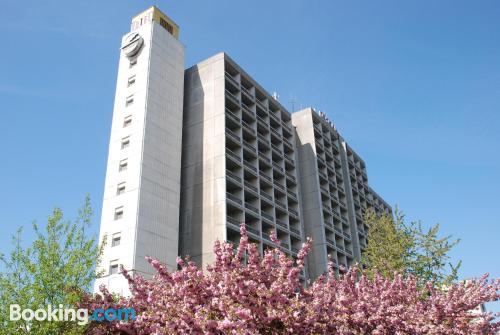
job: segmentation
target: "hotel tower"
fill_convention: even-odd
[[[367,226],[363,223],[363,214],[369,207],[379,214],[391,212],[391,207],[369,186],[365,162],[346,142],[326,115],[309,108],[291,113],[272,95],[225,53],[219,53],[189,68],[184,69],[184,46],[179,40],[179,26],[155,6],[132,18],[131,31],[122,37],[99,238],[105,245],[100,270],[105,274],[95,283],[95,290],[101,283],[114,292],[128,294],[128,284],[120,274],[120,265],[133,272],[149,277],[154,271],[145,260],[146,255],[159,259],[172,270],[176,268],[175,257],[188,255],[202,267],[214,260],[212,245],[217,240],[238,243],[240,222],[245,222],[250,240],[258,245],[261,252],[274,246],[269,237],[271,229],[276,231],[284,251],[291,257],[295,256],[307,236],[313,237],[313,246],[302,279],[315,278],[326,270],[329,254],[337,268],[351,265],[360,259],[361,252],[366,245]]]

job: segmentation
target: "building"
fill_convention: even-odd
[[[119,273],[119,265],[148,277],[154,271],[143,258],[148,255],[158,259],[174,270],[176,255],[188,255],[202,266],[213,262],[212,246],[216,240],[239,242],[239,224],[245,221],[250,240],[258,244],[260,251],[273,247],[269,234],[272,229],[276,231],[283,250],[291,256],[296,255],[307,235],[315,241],[303,278],[315,278],[326,270],[329,254],[337,267],[351,265],[360,258],[361,250],[366,243],[366,228],[362,219],[366,208],[372,208],[378,213],[391,212],[391,208],[369,187],[365,163],[343,139],[325,115],[310,108],[291,113],[272,96],[225,53],[220,53],[184,70],[184,49],[179,39],[179,27],[156,7],[152,7],[132,19],[131,32],[123,37],[119,66],[101,222],[100,239],[106,243],[101,269],[105,274],[95,285],[105,284],[113,292],[128,294],[127,284]]]
[[[121,265],[143,275],[151,273],[150,265],[143,259],[147,255],[157,258],[171,267],[175,267],[178,247],[182,132],[184,81],[184,47],[178,39],[178,26],[156,8],[151,8],[133,18],[131,32],[123,37],[120,56],[106,175],[100,232],[100,241],[107,241],[100,268],[107,275],[96,281],[95,287],[104,284],[116,292],[127,294],[129,285],[119,273]]]

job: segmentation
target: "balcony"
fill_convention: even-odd
[[[279,165],[277,164],[279,163],[273,162],[273,168],[277,170],[283,174],[284,172],[284,168]]]
[[[299,214],[298,211],[292,208],[288,208],[288,210],[289,214],[296,218],[297,219],[299,218]]]
[[[265,102],[263,102],[260,100],[256,99],[256,103],[265,111],[267,110],[267,108],[264,103]]]
[[[244,140],[243,139],[244,148],[248,149],[250,151],[254,154],[256,155],[257,153],[257,149],[254,145],[249,143],[248,141]]]
[[[237,205],[242,205],[243,201],[239,197],[232,194],[228,192],[226,192],[226,198],[234,203],[239,204]]]
[[[260,154],[259,156],[259,160],[260,159],[269,166],[271,166],[272,162],[270,158],[267,157],[262,154]]]
[[[342,180],[343,178],[342,174],[338,171],[335,172],[335,173],[338,179]]]
[[[334,230],[340,235],[342,235],[342,229],[336,226],[334,226]]]
[[[289,189],[287,189],[287,191],[288,197],[297,202],[298,200],[297,194]]]
[[[257,121],[260,125],[262,127],[267,130],[269,129],[269,125],[261,116],[257,116]]]
[[[280,124],[280,120],[278,116],[273,112],[270,112],[269,114],[270,118],[274,120],[276,123]]]
[[[286,174],[287,180],[291,182],[291,184],[295,185],[297,184],[294,174],[293,175],[292,171],[286,171]]]
[[[286,212],[287,210],[286,204],[280,201],[276,200],[275,199],[275,204],[277,208],[281,209],[282,211]]]
[[[227,136],[237,143],[240,144],[241,142],[241,138],[233,131],[227,128],[226,128],[225,132]]]
[[[227,223],[229,223],[237,227],[239,227],[242,222],[238,222],[240,221],[232,217],[228,216],[226,218]]]
[[[250,109],[250,107],[246,105],[243,103],[242,102],[243,112],[244,112],[252,119],[256,118],[255,117],[255,116],[254,112]]]
[[[351,235],[349,233],[345,232],[342,233],[345,239],[350,240],[351,240]]]
[[[226,173],[227,177],[232,180],[239,184],[241,184],[241,177],[231,171],[227,170]]]
[[[268,176],[268,175],[261,173],[260,176],[260,178],[272,184],[273,182],[271,178],[271,177]]]
[[[228,90],[227,89],[225,90],[226,94],[226,98],[228,98],[233,104],[234,102],[234,104],[239,106],[240,104],[239,99],[232,93]]]
[[[328,180],[328,176],[323,172],[319,170],[318,173],[320,177],[320,181],[321,179],[321,178],[326,181]]]
[[[288,226],[286,222],[282,221],[283,220],[276,219],[276,224],[285,229],[288,230]]]
[[[246,130],[254,136],[256,136],[256,131],[252,126],[247,123],[243,121],[242,122],[243,126],[245,130]]]
[[[238,116],[233,112],[227,108],[225,109],[226,113],[226,116],[234,122],[239,125],[240,124],[240,120]]]
[[[283,143],[288,146],[288,148],[292,150],[293,152],[293,146],[291,142],[286,138],[283,138]]]
[[[253,96],[249,89],[248,89],[244,86],[242,84],[241,89],[241,91],[246,94],[249,99],[252,100],[253,100]]]
[[[258,188],[252,185],[251,185],[249,181],[245,181],[244,183],[245,187],[254,193],[254,195],[259,196],[259,192]]]
[[[281,185],[279,181],[275,180],[274,183],[275,188],[283,192],[283,193],[287,192],[285,190],[285,188],[282,184]]]
[[[272,127],[270,128],[273,135],[274,134],[278,139],[279,140],[281,141],[282,140],[282,136],[281,135],[278,131],[278,130]]]
[[[328,244],[333,247],[335,247],[335,241],[329,238],[326,238],[326,240],[327,244]]]
[[[294,227],[290,227],[290,231],[298,236],[301,236],[300,230]]]
[[[255,166],[251,165],[250,164],[249,162],[245,162],[244,167],[245,168],[251,171],[256,176],[258,176],[258,170]]]
[[[262,212],[261,214],[262,218],[269,220],[270,222],[274,222],[274,217],[271,215],[265,212]]]
[[[260,211],[256,206],[252,205],[249,203],[245,203],[245,209],[249,210],[249,211],[258,216],[260,216]]]
[[[321,129],[321,127],[319,123],[314,123],[316,124],[313,124],[314,129],[320,133],[322,132]]]
[[[275,144],[271,143],[271,146],[274,151],[275,149],[276,154],[280,156],[282,155],[281,149]]]
[[[225,73],[226,77],[234,86],[239,87],[239,83],[235,80],[233,76],[226,71]]]
[[[240,155],[239,155],[235,153],[229,149],[226,148],[226,155],[239,164],[241,164],[241,159]]]
[[[292,132],[292,127],[289,123],[289,121],[285,122],[286,121],[282,121],[282,126],[287,132],[291,134]]]

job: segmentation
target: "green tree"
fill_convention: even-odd
[[[437,287],[443,287],[457,280],[457,272],[461,262],[456,265],[450,263],[449,252],[460,240],[453,240],[451,236],[439,237],[439,223],[425,230],[420,222],[406,222],[403,214],[396,210],[395,216],[385,214],[378,216],[370,210],[365,213],[365,221],[369,229],[367,246],[362,255],[362,264],[367,274],[371,276],[376,271],[389,278],[393,277],[394,272],[411,274],[418,278],[421,285],[429,281],[434,282]]]
[[[10,321],[10,304],[18,304],[23,309],[29,309],[36,310],[40,308],[46,309],[48,304],[57,307],[61,304],[65,307],[74,307],[84,293],[89,291],[96,276],[95,270],[99,260],[102,250],[98,245],[96,238],[87,236],[92,219],[92,211],[88,195],[77,219],[70,221],[65,219],[61,210],[56,208],[49,217],[47,223],[43,229],[34,222],[33,227],[35,238],[32,244],[25,249],[22,245],[22,228],[12,238],[12,251],[7,255],[0,255],[3,268],[0,274],[0,334],[83,334],[85,327],[79,325],[75,322],[58,322],[38,321],[26,322],[22,320],[16,321]]]

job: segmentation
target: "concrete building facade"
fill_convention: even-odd
[[[283,106],[225,53],[220,53],[184,70],[184,48],[179,39],[179,27],[155,6],[133,18],[130,32],[123,37],[118,74],[100,231],[100,240],[107,242],[100,268],[106,274],[97,281],[95,287],[104,284],[113,292],[128,294],[127,284],[119,272],[119,265],[148,277],[154,271],[143,258],[148,255],[158,259],[174,270],[176,255],[189,256],[202,267],[214,260],[212,249],[215,240],[238,243],[240,223],[245,222],[250,240],[258,245],[261,252],[273,246],[268,233],[273,229],[281,241],[280,248],[292,257],[296,255],[307,235],[313,237],[314,244],[303,279],[316,277],[325,272],[329,254],[337,267],[351,265],[360,258],[362,248],[366,245],[366,228],[363,222],[363,212],[372,207],[377,213],[391,212],[391,208],[369,186],[364,162],[345,141],[325,115],[310,108],[291,113]]]

